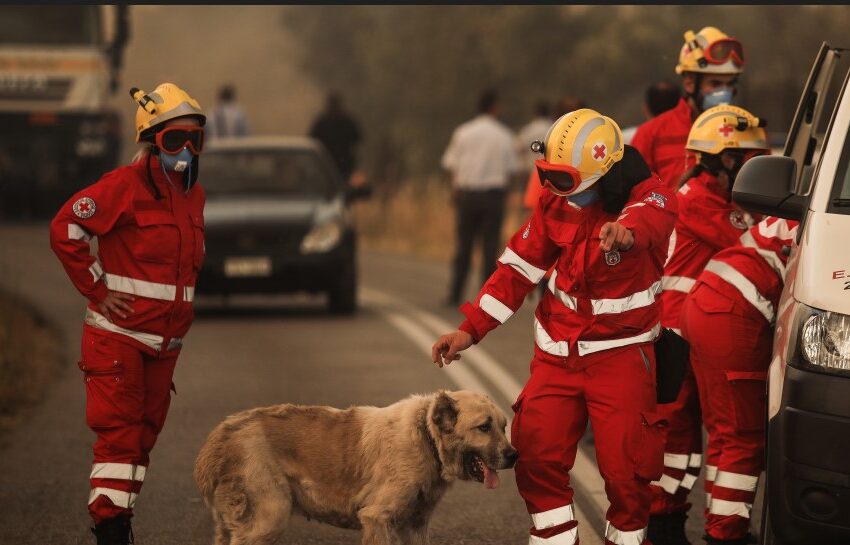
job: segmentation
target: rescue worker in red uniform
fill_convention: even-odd
[[[148,94],[134,87],[130,94],[138,104],[136,115],[136,141],[147,145],[135,162],[106,173],[99,181],[75,194],[60,210],[50,225],[50,242],[75,287],[89,300],[84,320],[80,366],[86,384],[86,423],[96,434],[88,504],[98,545],[122,545],[131,542],[133,506],[145,480],[151,451],[164,424],[169,405],[173,371],[185,336],[193,319],[192,304],[196,278],[204,256],[204,191],[197,182],[199,153],[203,150],[205,117],[198,102],[175,84],[164,83]],[[98,237],[98,257],[90,256],[89,240]]]
[[[754,218],[731,202],[731,189],[738,171],[745,162],[753,156],[770,153],[763,121],[740,107],[723,105],[708,109],[697,118],[689,135],[686,149],[695,155],[696,165],[686,175],[687,180],[678,191],[679,215],[670,243],[670,252],[662,280],[662,325],[681,335],[680,316],[684,298],[711,257],[722,249],[736,245],[741,234],[756,222]],[[658,412],[670,422],[665,437],[664,474],[660,480],[653,483],[653,502],[648,535],[655,545],[689,545],[685,530],[685,521],[690,505],[687,498],[702,465],[702,421],[696,384],[692,372],[687,370],[678,397],[674,402],[659,405]]]
[[[797,231],[797,221],[767,217],[742,235],[739,245],[719,252],[710,260],[687,296],[682,309],[682,332],[690,343],[690,358],[697,382],[704,421],[708,433],[706,490],[707,512],[705,526],[705,540],[708,545],[744,545],[750,542],[749,521],[759,476],[764,464],[766,397],[766,377],[771,355],[774,322],[783,285],[788,256]]]
[[[640,151],[649,166],[670,188],[677,189],[683,173],[694,165],[693,159],[686,154],[685,146],[690,129],[695,118],[709,108],[717,105],[731,103],[736,92],[738,80],[744,65],[743,47],[739,41],[726,35],[715,27],[705,27],[695,34],[690,30],[685,33],[685,43],[680,52],[676,73],[681,75],[685,95],[674,108],[663,113],[639,126],[632,140],[631,144]]]
[[[623,145],[621,130],[612,120],[591,109],[580,109],[558,118],[538,148],[545,156],[535,163],[545,189],[529,221],[510,240],[495,271],[482,288],[475,302],[460,307],[466,318],[457,331],[440,337],[432,348],[432,360],[440,366],[460,358],[459,352],[482,340],[488,332],[510,318],[552,265],[556,266],[534,314],[535,347],[530,376],[513,407],[512,442],[520,453],[515,468],[517,485],[532,519],[529,544],[572,545],[578,542],[569,473],[589,417],[594,430],[598,463],[610,503],[604,541],[609,545],[649,544],[645,537],[650,503],[650,481],[660,479],[662,466],[662,422],[656,414],[654,341],[660,332],[660,291],[662,270],[677,211],[676,195],[651,172],[636,149]]]

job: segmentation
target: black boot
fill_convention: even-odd
[[[651,515],[649,521],[647,532],[647,539],[654,545],[691,545],[687,538],[685,531],[685,521],[688,517],[685,511],[671,513],[660,515]]]
[[[122,514],[112,518],[106,519],[97,524],[91,530],[97,539],[97,545],[129,545],[134,542],[130,519],[130,515]]]
[[[747,536],[740,538],[735,539],[727,540],[718,539],[708,535],[704,535],[703,538],[705,541],[706,545],[749,545],[754,543],[752,534],[747,534]]]

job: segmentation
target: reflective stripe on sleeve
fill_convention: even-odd
[[[737,289],[746,300],[751,304],[766,318],[769,323],[773,323],[775,315],[772,303],[761,294],[753,283],[733,267],[723,262],[712,260],[706,265],[705,270],[715,274]]]
[[[567,505],[543,512],[531,514],[534,527],[538,530],[546,529],[575,520],[572,504]]]
[[[610,521],[606,521],[605,538],[610,541],[618,545],[643,545],[647,532],[646,528],[630,531],[623,531],[618,529],[611,524]]]
[[[657,295],[661,290],[661,281],[659,280],[646,289],[622,298],[610,299],[596,299],[590,300],[594,315],[623,313],[631,310],[648,306],[654,303]]]
[[[691,453],[689,458],[688,465],[689,468],[700,468],[702,464],[702,455],[699,453]]]
[[[740,241],[743,246],[755,249],[759,256],[763,258],[766,262],[779,276],[784,278],[786,267],[778,255],[774,252],[760,247],[750,231],[746,231],[740,238]]]
[[[513,315],[513,311],[507,306],[497,299],[489,294],[485,294],[480,298],[479,307],[495,319],[503,324]]]
[[[526,261],[512,250],[507,247],[498,261],[502,263],[510,266],[533,284],[538,284],[545,274],[545,270],[535,267]]]
[[[170,301],[175,300],[176,290],[176,286],[172,285],[152,282],[106,273],[104,277],[108,288],[112,290],[148,298]]]
[[[88,242],[92,238],[90,234],[86,231],[80,225],[73,223],[68,223],[68,238],[71,240],[82,240]]]
[[[91,504],[101,495],[106,496],[115,506],[127,508],[132,508],[134,505],[138,494],[102,487],[91,489],[88,503]]]
[[[644,342],[648,342],[653,340],[657,337],[661,327],[660,323],[656,323],[651,329],[641,334],[635,336],[618,339],[591,341],[578,340],[578,352],[580,356],[608,349]]]
[[[123,328],[109,321],[106,317],[99,313],[90,309],[86,309],[85,323],[96,328],[128,336],[157,351],[161,349],[162,344],[164,340],[163,337],[153,334],[135,331]]]
[[[681,276],[664,276],[661,281],[662,285],[662,290],[669,291],[676,291],[684,293],[688,293],[695,284],[695,280],[692,278]]]
[[[697,476],[692,474],[686,474],[683,478],[680,484],[681,487],[687,490],[692,490],[693,486],[697,480]]]
[[[709,513],[712,514],[722,516],[730,516],[734,515],[746,518],[750,518],[750,513],[752,509],[752,504],[750,503],[724,500],[713,497],[710,503]]]
[[[569,353],[569,346],[568,341],[555,342],[548,334],[535,316],[534,323],[536,344],[545,352],[555,356],[566,357]]]
[[[92,467],[90,478],[107,479],[119,479],[143,482],[146,474],[146,467],[138,465],[122,463],[95,463]]]
[[[718,471],[716,478],[714,480],[714,486],[743,491],[755,491],[757,487],[758,477],[723,471]]]
[[[194,298],[195,291],[195,287],[193,286],[188,286],[184,287],[184,294],[183,298],[184,302],[192,302]]]
[[[660,487],[667,493],[673,495],[680,485],[680,481],[664,473],[659,481],[653,481],[649,484]]]
[[[685,454],[680,454],[668,453],[664,452],[664,466],[672,468],[681,470],[685,470],[688,466],[689,459],[689,455]]]
[[[98,282],[104,273],[101,265],[97,260],[88,268],[92,275],[95,283]]]
[[[712,482],[715,480],[718,470],[716,466],[710,465],[706,465],[706,475],[705,477],[706,481]]]

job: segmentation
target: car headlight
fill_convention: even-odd
[[[817,311],[805,321],[801,333],[801,348],[804,358],[811,364],[833,370],[850,371],[850,316],[832,312]]]
[[[310,232],[305,236],[301,243],[301,252],[305,254],[327,252],[336,246],[340,241],[342,234],[342,228],[338,222],[333,221],[320,224],[312,228]]]

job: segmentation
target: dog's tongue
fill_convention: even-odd
[[[498,487],[500,483],[500,479],[497,472],[484,465],[484,471],[485,475],[484,484],[487,489],[494,489]]]

